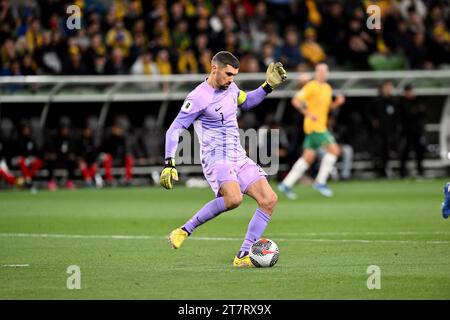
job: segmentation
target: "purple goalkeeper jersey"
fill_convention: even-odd
[[[167,132],[166,137],[166,158],[174,158],[178,143],[179,133],[179,129],[187,128],[193,123],[200,145],[200,158],[203,166],[220,161],[227,161],[236,163],[246,159],[247,155],[240,143],[240,138],[237,120],[238,102],[238,98],[240,90],[235,83],[231,84],[228,89],[224,90],[214,88],[204,81],[188,94],[184,102],[178,115]],[[246,99],[241,103],[240,107],[245,110],[248,110],[261,102],[267,94],[261,86],[259,88],[246,94]]]

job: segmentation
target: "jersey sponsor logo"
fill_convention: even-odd
[[[193,105],[191,101],[185,101],[181,109],[182,112],[189,113],[192,109]]]
[[[237,177],[237,175],[235,171],[231,169],[229,170],[229,174],[233,176],[233,177]]]
[[[220,110],[223,106],[218,107],[220,108],[215,108],[215,110],[216,112]]]

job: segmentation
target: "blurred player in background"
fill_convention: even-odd
[[[424,175],[423,164],[423,159],[426,148],[425,130],[426,116],[426,110],[425,105],[418,100],[411,85],[407,85],[404,89],[404,94],[399,103],[399,108],[401,123],[403,140],[401,144],[400,151],[401,158],[400,173],[401,177],[406,177],[408,174],[406,165],[408,160],[410,151],[414,151],[416,163],[417,173],[420,177]]]
[[[303,144],[303,153],[300,159],[296,162],[291,170],[282,182],[278,187],[289,199],[296,199],[297,195],[291,189],[293,185],[297,182],[316,159],[316,151],[322,147],[326,149],[326,153],[321,161],[320,168],[314,183],[313,187],[323,195],[329,197],[334,194],[328,187],[326,183],[329,176],[340,153],[340,149],[334,138],[327,129],[327,122],[330,109],[334,109],[342,105],[345,101],[344,95],[338,95],[333,102],[332,95],[333,95],[331,86],[326,82],[328,77],[328,67],[325,63],[321,63],[315,66],[315,79],[308,82],[303,87],[294,97],[292,101],[293,106],[304,115],[304,126],[305,138]]]
[[[234,267],[253,267],[249,254],[252,244],[261,237],[270,219],[277,201],[277,196],[270,186],[266,178],[267,174],[247,156],[241,145],[237,119],[238,106],[243,110],[248,110],[256,106],[276,87],[286,79],[286,72],[281,63],[270,63],[266,73],[266,81],[255,90],[246,93],[238,88],[233,79],[239,72],[240,63],[234,55],[227,51],[221,51],[214,56],[211,62],[212,68],[208,78],[189,93],[183,104],[179,113],[166,133],[166,140],[165,167],[160,176],[161,185],[167,189],[172,189],[172,180],[179,180],[174,158],[179,139],[180,131],[188,128],[195,120],[194,127],[200,142],[201,149],[200,156],[204,174],[215,194],[216,198],[208,203],[181,227],[171,232],[169,236],[169,243],[174,249],[178,249],[189,235],[200,225],[216,217],[223,212],[233,209],[241,205],[244,193],[255,199],[259,206],[249,224],[245,239],[233,262]]]
[[[41,154],[36,141],[32,136],[32,132],[31,125],[29,121],[24,119],[20,121],[19,126],[19,132],[17,140],[13,142],[13,150],[14,157],[12,161],[13,163],[17,163],[21,171],[24,181],[26,187],[32,189],[34,188],[33,181],[34,176],[42,166]]]
[[[93,134],[93,130],[87,122],[82,130],[81,135],[76,145],[77,160],[79,168],[86,186],[90,187],[94,185],[94,180],[97,187],[101,187],[102,183],[100,178],[97,174],[97,161],[98,153],[96,148]]]
[[[11,144],[9,140],[4,134],[2,128],[0,128],[0,180],[3,179],[10,185],[15,185],[17,180],[16,179],[14,175],[10,172],[8,165],[11,156],[10,151]]]
[[[126,129],[126,125],[122,119],[116,119],[113,124],[110,132],[104,140],[100,149],[105,172],[105,180],[108,185],[114,185],[112,169],[114,165],[124,165],[125,169],[125,184],[127,185],[131,184],[133,172],[133,158],[130,149],[130,142],[127,136]]]
[[[67,170],[67,178],[65,182],[65,187],[68,189],[75,189],[74,178],[75,180],[76,158],[75,142],[71,127],[71,120],[67,117],[62,117],[59,122],[57,131],[55,135],[49,137],[45,147],[46,152],[45,154],[46,166],[49,171],[48,189],[51,191],[57,190],[58,185],[55,179],[55,171],[57,167],[63,169]]]
[[[375,164],[375,168],[378,173],[379,177],[387,178],[392,176],[392,171],[389,166],[389,162],[391,151],[398,151],[400,143],[399,144],[400,114],[398,104],[398,99],[393,95],[394,85],[393,81],[389,80],[385,80],[379,87],[379,94],[368,106],[367,114],[369,115],[373,132],[373,143],[375,147],[374,154]]]
[[[447,182],[445,186],[444,187],[444,201],[442,204],[442,214],[445,220],[446,219],[450,216],[450,182]]]

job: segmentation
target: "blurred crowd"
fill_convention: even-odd
[[[219,50],[227,50],[235,54],[241,61],[241,72],[262,72],[273,60],[281,60],[289,71],[308,70],[320,61],[326,61],[333,69],[434,69],[450,63],[450,6],[447,0],[354,0],[348,1],[326,0],[133,0],[0,0],[0,71],[2,75],[25,75],[44,74],[48,75],[119,74],[163,74],[208,73],[212,55]],[[381,29],[370,30],[366,24],[368,16],[365,9],[374,3],[381,8]],[[70,29],[66,23],[70,15],[65,11],[70,4],[80,7],[80,14],[71,17],[80,19],[80,29]]]

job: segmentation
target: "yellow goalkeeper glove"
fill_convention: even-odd
[[[266,72],[266,80],[263,84],[262,86],[264,90],[268,93],[269,93],[287,79],[287,73],[284,68],[281,62],[275,62],[277,63],[272,62],[268,67],[267,71]]]
[[[161,173],[160,178],[160,184],[166,189],[172,189],[173,187],[173,182],[172,180],[178,181],[179,180],[178,175],[178,173],[175,167],[175,161],[173,158],[169,158],[165,160],[165,166]]]

